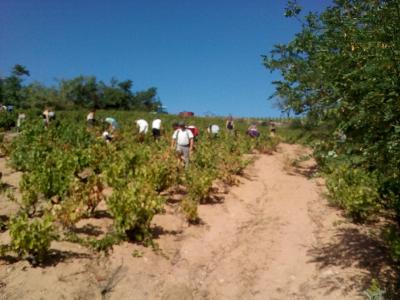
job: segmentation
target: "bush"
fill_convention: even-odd
[[[22,213],[11,219],[9,223],[10,237],[11,237],[10,250],[17,252],[20,257],[25,256],[29,256],[35,262],[43,262],[47,255],[52,241],[57,239],[57,235],[54,230],[51,216],[45,216],[43,219],[37,218],[31,221],[26,214]]]
[[[0,112],[0,130],[9,130],[14,127],[15,127],[16,123],[17,115],[15,112]]]
[[[118,234],[124,235],[128,234],[130,238],[132,233],[135,240],[142,241],[150,235],[149,229],[151,221],[155,214],[156,214],[162,210],[164,202],[162,198],[147,184],[139,181],[131,182],[124,188],[115,190],[111,196],[107,201],[107,204],[114,219],[114,226]]]
[[[389,246],[390,252],[392,257],[396,262],[400,262],[400,235],[397,229],[393,227],[385,231],[384,236],[384,237],[386,241]]]
[[[184,213],[187,221],[192,224],[195,224],[199,223],[200,219],[198,213],[198,205],[200,203],[196,200],[189,197],[184,197],[181,204],[182,210]]]
[[[360,169],[355,169],[343,164],[331,173],[327,179],[327,187],[330,193],[331,199],[337,204],[344,209],[351,218],[356,221],[363,221],[380,209],[378,188],[379,186],[376,178],[374,174],[368,173]]]

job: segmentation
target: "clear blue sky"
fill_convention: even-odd
[[[94,75],[108,83],[112,76],[120,80],[131,79],[134,83],[134,91],[157,86],[159,97],[169,112],[175,113],[185,109],[201,115],[209,111],[218,115],[251,116],[258,117],[279,116],[280,112],[268,98],[273,92],[271,81],[278,78],[263,67],[261,56],[271,50],[274,44],[289,41],[301,26],[294,20],[284,17],[285,0],[205,0],[201,1],[183,0],[113,0],[0,0],[0,76],[8,75],[11,68],[17,63],[24,65],[30,70],[32,79],[48,85],[55,84],[55,79],[70,78],[80,75]],[[320,11],[332,2],[327,0],[298,0],[305,10]]]

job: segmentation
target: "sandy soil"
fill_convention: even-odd
[[[220,203],[201,205],[199,209],[202,225],[188,226],[179,210],[179,203],[173,202],[167,205],[165,214],[157,216],[154,221],[155,240],[161,250],[157,251],[127,242],[117,246],[109,256],[99,256],[78,245],[65,242],[57,242],[52,245],[52,258],[46,267],[33,268],[26,262],[16,262],[11,259],[0,261],[0,299],[211,299],[366,299],[360,294],[370,283],[371,277],[389,281],[394,275],[386,263],[387,257],[379,242],[362,227],[347,222],[336,209],[329,206],[324,196],[324,182],[320,178],[312,179],[315,163],[310,160],[293,167],[291,163],[294,158],[308,154],[308,150],[298,146],[283,144],[277,154],[259,156],[253,166],[248,168],[246,178],[242,178],[240,186],[232,187],[227,195],[220,194]],[[102,210],[100,206],[97,218],[81,221],[77,226],[80,233],[96,236],[102,235],[113,222]],[[5,214],[5,207],[9,207],[4,196],[0,200],[0,215]],[[19,176],[11,173],[4,177],[5,182],[16,180],[9,176]],[[0,236],[4,241],[6,232]],[[0,169],[5,168],[0,161]]]

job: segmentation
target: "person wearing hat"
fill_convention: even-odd
[[[189,164],[190,154],[193,148],[193,138],[194,138],[193,134],[191,130],[187,129],[183,121],[181,121],[177,123],[177,128],[174,132],[172,136],[172,148],[174,148],[180,156],[180,158],[184,161],[185,165],[185,168],[188,168]]]

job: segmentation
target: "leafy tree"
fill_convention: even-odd
[[[22,65],[16,64],[13,69],[10,76],[5,78],[1,80],[0,87],[1,85],[0,94],[0,103],[9,104],[17,106],[20,106],[24,100],[22,91],[23,87],[22,84],[23,80],[22,76],[29,76],[30,74],[28,70]]]
[[[315,124],[327,123],[331,124],[331,133],[340,131],[348,137],[345,143],[330,143],[335,151],[359,157],[355,165],[370,172],[377,171],[380,182],[380,192],[387,205],[396,209],[400,216],[400,178],[398,174],[400,162],[400,2],[379,0],[337,0],[321,14],[311,13],[300,19],[301,10],[295,2],[291,1],[286,11],[286,16],[298,18],[302,23],[302,29],[289,43],[275,46],[269,55],[264,56],[264,64],[270,71],[279,71],[282,76],[281,80],[274,82],[277,90],[273,96],[279,98],[281,107],[287,111],[292,111],[298,114],[307,114],[308,120]]]
[[[86,107],[90,107],[95,105],[98,101],[99,96],[98,93],[98,83],[96,77],[92,76],[79,76],[75,78],[70,80],[61,80],[59,87],[60,93],[61,98],[66,102],[71,101],[75,106]]]
[[[47,87],[38,82],[34,82],[26,86],[23,85],[23,76],[30,76],[29,71],[23,66],[18,64],[12,69],[10,77],[0,78],[0,103],[10,104],[24,108],[36,108],[41,109],[45,106],[51,106],[57,109],[87,108],[122,109],[126,110],[131,109],[135,110],[158,111],[162,106],[161,102],[157,96],[157,89],[153,87],[143,91],[132,92],[133,81],[128,79],[123,81],[119,81],[115,78],[110,79],[110,85],[98,80],[95,76],[80,76],[70,79],[63,79],[59,81],[57,86],[53,86]]]
[[[30,76],[30,73],[26,67],[19,64],[16,64],[13,69],[12,71],[12,75],[17,76],[24,76],[22,75]]]

